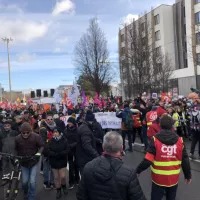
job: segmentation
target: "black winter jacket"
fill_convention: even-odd
[[[77,144],[76,149],[77,165],[81,168],[85,166],[85,164],[89,162],[95,158],[98,157],[98,154],[96,150],[96,142],[95,138],[93,134],[92,126],[91,124],[87,122],[83,122],[83,123],[78,129]]]
[[[66,138],[64,137],[61,138],[61,139],[57,141],[56,139],[52,138],[50,142],[49,143],[49,160],[50,164],[53,169],[58,169],[65,168],[67,165],[67,158],[69,150],[69,146]]]
[[[56,127],[56,122],[53,127],[52,125],[52,128],[49,127],[45,121],[40,122],[42,123],[42,126],[39,130],[39,134],[41,137],[44,144],[44,149],[43,153],[44,157],[48,157],[49,140],[48,139],[48,132],[53,132],[53,128]]]
[[[175,133],[171,131],[166,130],[162,130],[161,132],[156,134],[155,137],[164,144],[169,145],[173,145],[177,143],[179,136]],[[183,149],[182,156],[182,167],[184,175],[186,179],[191,179],[191,171],[189,159],[185,146],[185,144]],[[152,163],[149,160],[145,159],[144,159],[138,167],[136,171],[139,174],[150,166],[151,166]],[[154,140],[152,137],[152,141],[151,139],[149,146],[147,150],[147,152],[151,154],[156,155],[156,149],[154,144]]]
[[[112,200],[110,199],[117,200],[146,200],[146,199],[140,186],[137,176],[133,170],[127,166],[118,158],[112,157],[108,155],[104,155],[106,156],[101,156],[88,163],[85,167],[83,173],[78,189],[77,194],[77,200]]]
[[[56,126],[60,128],[62,133],[64,133],[65,127],[65,123],[61,120],[58,118],[56,119],[54,119],[54,120],[56,124]]]
[[[0,152],[15,154],[16,154],[15,145],[15,138],[18,134],[19,133],[14,130],[11,130],[7,132],[2,128],[0,131]]]
[[[101,154],[103,151],[102,146],[104,134],[103,130],[100,124],[100,123],[95,120],[92,125],[93,129],[93,133],[95,137],[96,143],[96,149],[99,155],[101,155]]]
[[[20,128],[22,124],[22,122],[18,123],[15,122],[12,127],[12,130],[17,131],[18,135],[20,132]]]
[[[64,132],[64,135],[66,138],[70,147],[70,154],[71,154],[75,155],[76,151],[77,139],[78,132],[76,127],[73,127],[73,129],[69,129],[69,127],[67,126]]]

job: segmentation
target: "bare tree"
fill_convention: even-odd
[[[173,79],[173,68],[172,63],[167,53],[164,55],[161,50],[162,49],[156,50],[155,49],[152,55],[153,71],[152,70],[153,74],[150,76],[152,77],[151,82],[152,87],[151,90],[153,92],[158,92],[156,93],[164,92],[168,92],[168,90],[170,86],[170,79]]]
[[[112,79],[111,66],[109,62],[109,53],[107,47],[107,41],[104,33],[99,26],[96,18],[94,18],[90,20],[89,27],[86,33],[82,36],[80,40],[77,44],[75,48],[75,60],[74,58],[76,69],[78,73],[78,74],[88,78],[88,80],[92,85],[96,91],[96,92],[100,93],[105,86],[105,85],[109,85]]]
[[[132,86],[125,90],[126,96],[134,96],[140,94],[145,90],[149,89],[150,65],[150,58],[151,46],[149,41],[150,35],[149,37],[150,33],[148,30],[148,26],[147,22],[142,22],[140,20],[136,21],[138,22],[134,21],[129,25],[124,26],[127,38],[126,39],[127,43],[125,53],[125,60],[126,61],[122,62],[122,66],[126,66],[128,72],[126,77],[127,81],[127,86]]]
[[[140,20],[134,21],[128,25],[124,25],[124,28],[126,37],[125,41],[126,41],[124,56],[124,61],[123,59],[121,63],[121,67],[126,69],[125,72],[127,72],[125,78],[126,78],[125,93],[126,97],[135,96],[144,92],[151,92],[149,93],[155,92],[159,93],[168,90],[168,85],[169,79],[173,78],[173,68],[172,63],[168,54],[163,54],[161,48],[155,48],[153,41],[155,41],[154,37],[154,33],[147,22],[147,15],[144,15],[144,17],[139,19]]]

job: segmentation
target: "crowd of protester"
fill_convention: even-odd
[[[146,200],[136,175],[128,166],[125,166],[121,160],[121,156],[125,155],[127,151],[132,152],[137,133],[140,139],[141,145],[144,146],[144,152],[153,153],[148,149],[153,137],[163,129],[160,125],[160,121],[165,113],[173,119],[172,126],[166,128],[179,136],[191,141],[190,159],[195,159],[194,152],[197,142],[200,142],[200,117],[197,102],[189,103],[186,98],[166,103],[159,100],[150,100],[147,102],[139,97],[132,101],[125,101],[122,105],[112,104],[108,104],[106,108],[101,109],[96,105],[91,105],[81,110],[77,105],[74,110],[68,110],[67,113],[63,113],[63,105],[57,110],[53,104],[50,110],[46,111],[39,104],[36,110],[31,105],[27,108],[10,110],[0,109],[0,152],[23,156],[33,156],[34,160],[23,161],[19,161],[22,169],[22,182],[25,200],[34,200],[36,194],[37,172],[39,166],[43,179],[44,188],[48,190],[53,189],[57,189],[56,198],[60,199],[62,194],[67,195],[69,190],[73,189],[75,185],[80,185],[77,194],[77,200],[94,199],[97,193],[103,199],[117,199],[116,195],[123,199]],[[94,112],[116,112],[116,117],[122,118],[121,130],[117,132],[110,132],[104,137],[105,133],[111,130],[103,130],[101,126],[95,119]],[[9,180],[10,175],[11,164],[7,158],[2,158],[3,181]],[[151,160],[142,164],[138,169],[138,174],[150,165]],[[186,180],[191,180],[190,170],[185,167]],[[66,125],[59,117],[69,115]],[[66,182],[67,164],[69,165],[69,183]],[[91,187],[91,194],[86,193],[86,187]],[[120,183],[114,189],[112,188],[113,182]],[[128,148],[126,148],[126,137],[128,140]],[[118,173],[114,179],[113,173]],[[108,170],[113,167],[114,172]],[[200,146],[199,148],[199,159],[200,157]],[[98,156],[103,154],[103,158]],[[129,188],[128,194],[126,188]],[[75,114],[79,114],[77,118]],[[109,192],[110,196],[106,196]],[[130,198],[126,198],[129,194]]]

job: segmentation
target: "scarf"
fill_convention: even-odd
[[[50,128],[49,129],[53,130],[56,126],[56,123],[54,121],[52,125],[49,124],[45,121],[46,125]]]
[[[56,137],[57,136],[53,136],[53,138],[57,141],[59,141],[62,137],[63,136],[62,133],[60,135]]]

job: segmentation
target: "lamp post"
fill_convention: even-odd
[[[9,43],[14,40],[11,38],[4,37],[6,38],[2,38],[3,42],[6,42],[7,46],[7,50],[8,60],[8,68],[9,78],[9,82],[10,96],[10,101],[12,101],[12,90],[11,81],[10,66],[10,58],[9,47]]]

